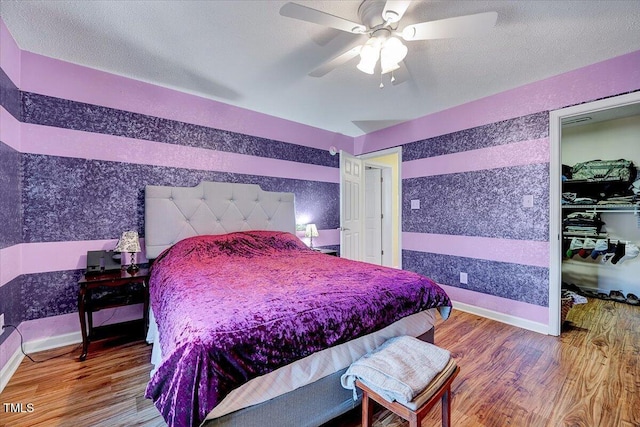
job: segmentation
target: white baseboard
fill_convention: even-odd
[[[80,331],[41,339],[34,340],[24,343],[24,351],[28,354],[66,346],[81,343],[82,339]],[[10,379],[17,370],[25,356],[22,351],[19,345],[14,353],[6,364],[0,370],[0,393],[4,390]],[[12,334],[18,334],[14,330]]]
[[[549,334],[549,326],[545,324],[524,319],[487,309],[452,300],[454,309],[458,310],[514,326],[547,335]]]
[[[70,345],[81,343],[82,339],[81,332],[77,331],[60,335],[29,341],[24,346],[26,353],[38,352]]]
[[[19,347],[18,347],[8,361],[0,370],[0,393],[4,390],[10,379],[17,370],[24,357]]]

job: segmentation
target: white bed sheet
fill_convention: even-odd
[[[381,330],[345,343],[321,351],[262,376],[253,379],[233,391],[218,405],[208,414],[207,419],[213,419],[252,405],[261,403],[311,383],[346,367],[367,353],[378,347],[388,339],[396,336],[407,335],[416,337],[425,333],[434,326],[437,309],[433,308],[404,318]],[[150,324],[147,336],[147,342],[153,345],[151,362],[154,366],[151,372],[151,376],[162,361],[157,325],[151,309],[149,319]]]

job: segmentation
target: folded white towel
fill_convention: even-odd
[[[344,388],[354,390],[354,400],[356,397],[355,382],[356,378],[387,400],[406,404],[427,387],[436,375],[444,369],[450,358],[450,352],[434,345],[409,336],[402,336],[387,340],[378,348],[353,363],[341,377],[341,383]]]

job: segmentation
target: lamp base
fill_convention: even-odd
[[[135,274],[138,270],[139,272],[139,267],[136,265],[135,260],[135,253],[132,252],[130,253],[131,259],[130,265],[127,268],[127,272],[130,274]]]

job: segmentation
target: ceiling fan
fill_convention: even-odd
[[[408,0],[365,0],[359,5],[358,14],[361,24],[295,3],[288,2],[280,8],[280,15],[325,26],[362,36],[368,36],[368,40],[363,44],[355,47],[335,57],[311,72],[310,76],[321,77],[359,55],[360,61],[356,68],[368,74],[374,74],[380,61],[380,73],[385,74],[397,70],[409,51],[399,38],[407,41],[426,40],[473,36],[493,28],[497,20],[497,12],[487,12],[407,25],[399,30],[399,22],[412,2]],[[392,73],[392,82],[395,80]]]

